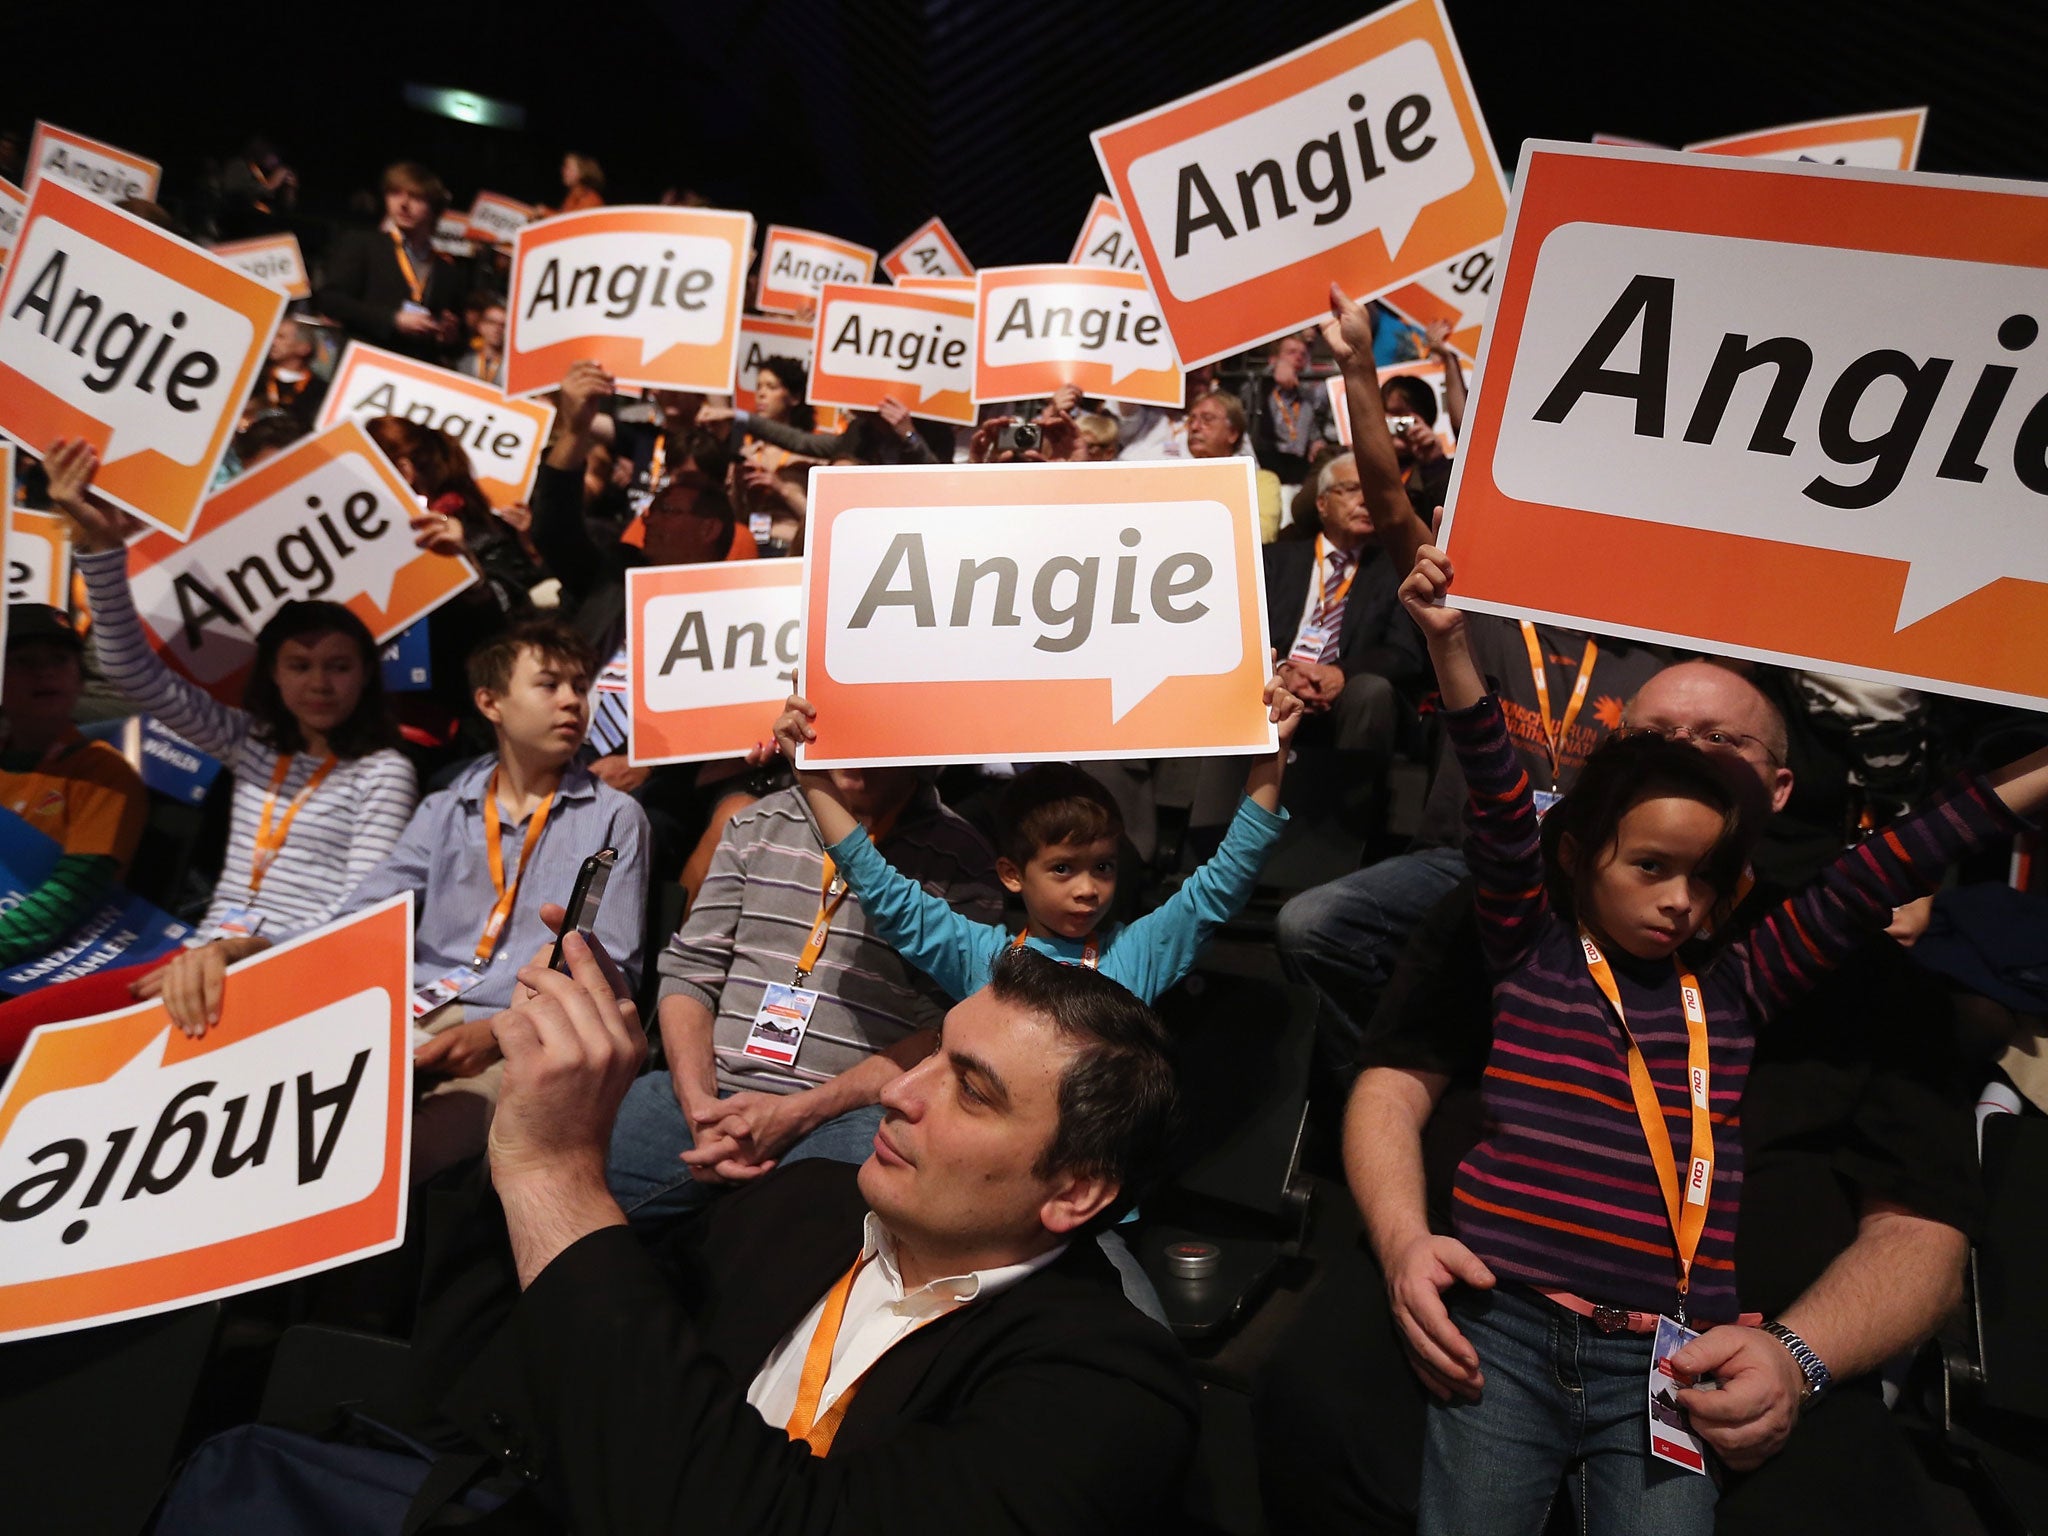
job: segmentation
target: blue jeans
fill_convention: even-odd
[[[632,1226],[643,1231],[655,1230],[710,1203],[725,1187],[696,1180],[679,1156],[694,1145],[691,1129],[679,1106],[669,1072],[656,1070],[634,1081],[619,1110],[608,1155],[607,1182]],[[820,1158],[859,1165],[867,1159],[884,1113],[879,1104],[847,1111],[801,1138],[782,1154],[777,1165]]]
[[[1283,906],[1277,918],[1277,948],[1287,976],[1314,986],[1324,1003],[1317,1016],[1318,1042],[1326,1061],[1347,1079],[1356,1073],[1366,1027],[1411,934],[1425,916],[1468,875],[1465,858],[1456,848],[1435,848],[1383,860],[1295,896]]]
[[[1599,1536],[1711,1536],[1718,1491],[1712,1479],[1651,1458],[1646,1425],[1646,1389],[1652,1336],[1600,1333],[1591,1322],[1519,1287],[1505,1284],[1489,1294],[1459,1290],[1450,1295],[1450,1316],[1478,1352],[1485,1380],[1479,1401],[1428,1404],[1417,1536],[1541,1536],[1560,1483],[1569,1478],[1580,1511],[1579,1530]]]

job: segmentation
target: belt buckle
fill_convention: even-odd
[[[1604,1334],[1616,1334],[1626,1330],[1629,1322],[1629,1313],[1624,1309],[1596,1304],[1592,1310],[1591,1317],[1596,1329]]]

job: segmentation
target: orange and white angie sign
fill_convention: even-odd
[[[0,177],[0,270],[4,270],[19,235],[26,206],[26,195],[12,183]]]
[[[39,120],[33,130],[24,176],[24,191],[32,192],[40,180],[58,180],[84,194],[110,204],[126,200],[154,201],[159,183],[160,167],[154,162],[113,145]]]
[[[864,284],[872,280],[877,256],[872,249],[817,232],[770,224],[764,235],[757,277],[756,306],[763,311],[793,315],[804,313],[816,302],[818,292],[825,282]]]
[[[299,443],[234,481],[207,502],[187,544],[156,533],[129,545],[128,563],[136,607],[153,644],[171,665],[222,699],[238,701],[259,630],[287,600],[320,599],[341,603],[357,614],[381,644],[478,579],[467,560],[419,550],[408,523],[419,502],[358,424],[345,421]]]
[[[970,299],[877,286],[833,283],[820,290],[808,393],[811,404],[870,410],[886,396],[900,400],[915,416],[960,425],[972,424],[974,302]]]
[[[1500,243],[1497,238],[1453,261],[1441,264],[1381,296],[1382,302],[1421,328],[1440,321],[1450,326],[1449,344],[1468,361],[1476,359],[1499,262]]]
[[[247,960],[227,973],[219,1022],[198,1040],[183,1036],[155,1000],[93,1019],[47,1025],[32,1034],[0,1102],[0,1339],[23,1339],[143,1316],[316,1272],[396,1247],[402,1237],[407,1196],[411,1082],[408,1006],[411,952],[411,897],[403,896]]]
[[[563,214],[522,227],[515,235],[508,331],[505,392],[525,396],[554,389],[573,362],[594,359],[625,385],[729,394],[735,369],[738,330],[753,234],[752,215],[724,210],[656,207],[606,207]]]
[[[1140,463],[821,468],[814,471],[805,569],[802,691],[818,706],[817,739],[804,753],[807,766],[1226,754],[1270,751],[1276,739],[1261,698],[1269,657],[1253,465],[1240,459]]]
[[[1912,170],[1916,165],[1927,114],[1926,107],[1900,111],[1863,114],[1808,122],[1698,142],[1684,146],[1689,151],[1736,156],[1780,159],[1877,169]]]
[[[1070,264],[1101,266],[1133,271],[1141,270],[1142,264],[1134,240],[1120,210],[1111,198],[1097,194],[1068,260]]]
[[[246,273],[281,289],[294,300],[310,297],[311,288],[301,249],[295,236],[288,232],[215,245],[212,249],[215,256],[230,263]]]
[[[1233,79],[1093,134],[1098,161],[1133,232],[1183,366],[1194,367],[1307,325],[1326,315],[1330,282],[1359,297],[1374,295],[1498,236],[1506,209],[1505,183],[1440,0],[1402,0],[1364,20]]]
[[[5,554],[6,564],[5,602],[30,603],[65,609],[69,607],[71,584],[71,550],[67,519],[59,515],[11,505],[6,510]],[[0,475],[10,472],[13,451],[11,445],[0,445]]]
[[[188,534],[287,301],[285,293],[125,212],[45,177],[32,194],[20,239],[0,289],[0,431],[38,454],[59,437],[88,438],[101,454],[96,493],[182,539]]]
[[[972,276],[976,269],[940,218],[934,215],[882,258],[882,267],[894,280],[909,277],[953,277]]]
[[[1185,399],[1184,380],[1157,304],[1141,273],[1098,266],[1049,265],[982,269],[978,274],[978,310],[974,384],[975,402],[1016,400],[1051,394],[1066,384],[1078,385],[1087,396],[1179,408]]]
[[[2048,347],[2039,340],[2048,305],[2048,186],[1536,142],[1525,146],[1503,268],[1452,484],[1444,536],[1459,569],[1452,600],[1465,606],[2037,708],[2048,706]]]
[[[770,738],[800,656],[801,559],[764,559],[729,563],[637,568],[627,571],[627,645],[630,697],[629,761],[642,765],[737,757]]]
[[[382,415],[397,416],[449,434],[461,444],[479,488],[495,507],[523,502],[531,490],[556,415],[552,405],[507,397],[492,384],[359,342],[350,342],[341,355],[317,423],[324,428],[347,418],[365,423]]]

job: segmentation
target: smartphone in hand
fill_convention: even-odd
[[[565,918],[553,948],[549,964],[551,969],[566,973],[567,967],[563,957],[562,938],[570,932],[581,932],[588,940],[593,933],[610,873],[618,858],[617,849],[607,847],[586,859],[580,867],[567,905]]]

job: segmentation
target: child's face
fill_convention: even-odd
[[[1614,841],[1600,854],[1585,896],[1586,915],[1598,938],[1637,958],[1667,958],[1698,931],[1711,912],[1717,893],[1698,871],[1723,835],[1725,822],[1721,811],[1696,799],[1670,794],[1649,794],[1635,802],[1621,817]]]
[[[1118,842],[1113,836],[1086,842],[1066,842],[1040,847],[1021,871],[1009,858],[998,860],[998,873],[1007,889],[1022,896],[1031,929],[1078,942],[1098,928],[1113,902],[1117,880]]]

